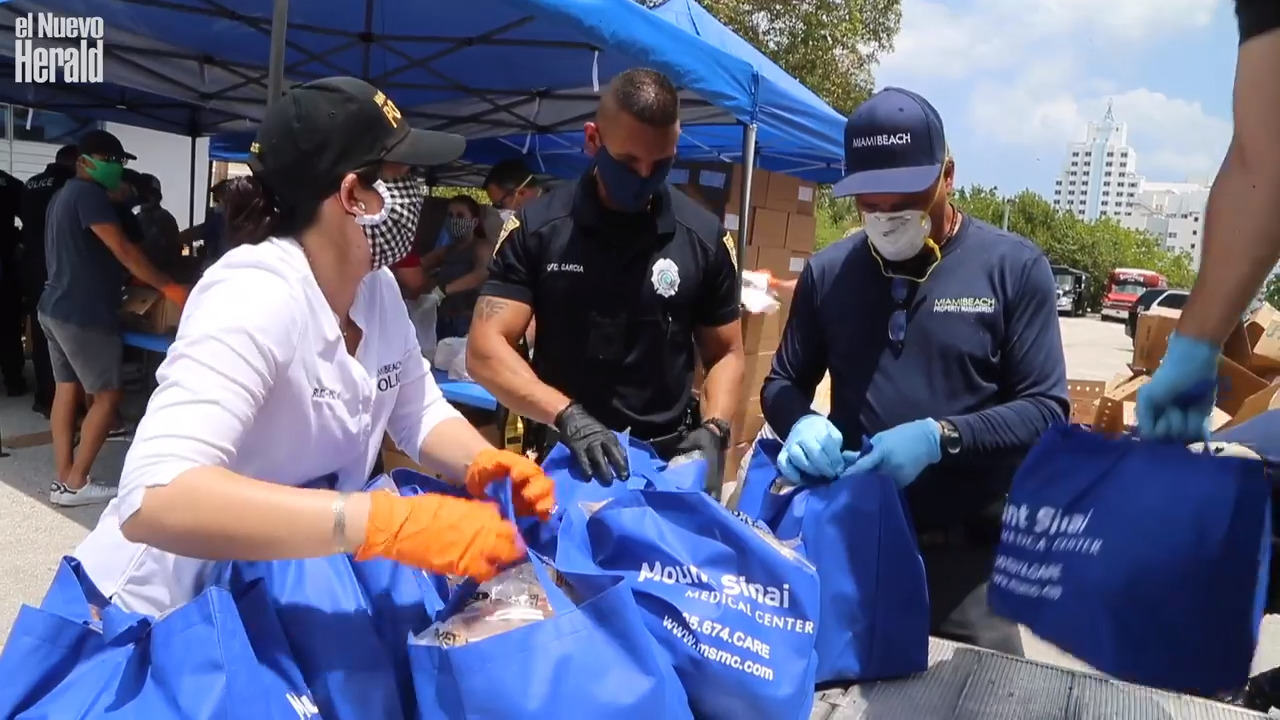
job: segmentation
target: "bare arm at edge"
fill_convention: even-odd
[[[1177,328],[1181,334],[1217,344],[1223,342],[1280,257],[1280,81],[1275,74],[1280,65],[1280,30],[1273,30],[1246,41],[1240,48],[1235,82],[1234,103],[1235,128],[1231,144],[1209,196],[1201,269]]]

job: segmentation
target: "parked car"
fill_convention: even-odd
[[[1084,315],[1086,311],[1086,289],[1089,277],[1088,273],[1065,266],[1053,265],[1051,267],[1057,287],[1057,307],[1058,313],[1076,317]]]
[[[1125,331],[1127,336],[1131,338],[1135,337],[1138,315],[1154,307],[1159,307],[1179,311],[1183,309],[1189,295],[1189,291],[1185,290],[1162,288],[1154,288],[1145,291],[1140,295],[1129,312],[1126,322]]]

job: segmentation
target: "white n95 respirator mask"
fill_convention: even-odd
[[[883,259],[893,262],[901,262],[916,256],[924,247],[932,229],[930,218],[926,212],[918,210],[910,210],[891,213],[864,213],[864,228],[873,247]]]

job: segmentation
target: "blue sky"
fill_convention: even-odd
[[[894,53],[883,59],[876,76],[878,86],[897,85],[923,93],[940,111],[957,164],[957,184],[995,185],[1007,195],[1027,187],[1047,196],[1064,158],[1067,142],[1082,139],[1087,121],[1101,119],[1110,98],[1117,119],[1129,125],[1129,142],[1138,152],[1138,171],[1152,181],[1212,179],[1230,136],[1230,104],[1237,38],[1233,4],[1230,0],[903,0],[903,22]]]

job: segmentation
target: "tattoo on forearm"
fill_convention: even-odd
[[[478,300],[475,313],[475,316],[483,321],[487,321],[491,320],[506,310],[510,304],[508,301],[492,297],[483,297]]]

